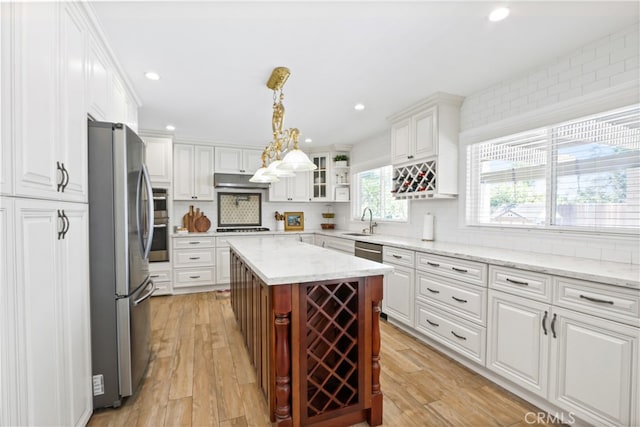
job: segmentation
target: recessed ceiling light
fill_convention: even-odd
[[[311,143],[312,141],[312,139],[311,138],[307,138],[303,141],[306,143]]]
[[[504,7],[501,7],[496,9],[491,12],[488,19],[493,22],[497,22],[507,18],[510,12],[509,9]]]
[[[359,103],[354,106],[354,110],[361,111],[365,109],[365,106],[361,103]]]
[[[168,125],[164,128],[167,128],[165,129],[169,131],[173,131],[175,130],[175,126],[171,125]]]
[[[147,79],[156,81],[160,79],[160,75],[159,74],[155,72],[150,71],[145,73],[145,76]]]

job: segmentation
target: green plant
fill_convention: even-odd
[[[338,154],[340,155],[336,155],[333,160],[336,161],[348,161],[348,156],[343,154]]]

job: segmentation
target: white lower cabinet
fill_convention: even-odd
[[[452,349],[478,363],[484,366],[485,356],[486,328],[459,318],[430,304],[418,301],[416,305],[416,329],[425,335]]]
[[[216,280],[215,269],[216,254],[215,249],[215,238],[207,236],[189,236],[185,237],[173,237],[173,290],[184,288],[196,287],[214,285]]]
[[[415,270],[411,267],[389,264],[394,267],[394,271],[384,276],[383,289],[384,300],[383,312],[388,316],[409,326],[413,327],[414,312],[414,292]]]
[[[156,286],[156,290],[154,291],[153,296],[171,295],[172,291],[172,270],[170,262],[153,262],[149,264],[150,277]]]
[[[529,391],[546,398],[547,394],[547,388],[551,310],[551,305],[539,302],[493,290],[489,290],[489,312],[487,358],[486,367],[519,385]]]
[[[17,400],[18,406],[16,424],[33,425],[85,425],[92,413],[91,350],[89,307],[88,210],[87,205],[25,199],[16,201],[15,255],[16,275],[13,285],[16,303],[16,320],[17,341],[15,350],[18,385]]]
[[[228,246],[223,247],[216,247],[216,284],[226,284],[230,283],[230,250]]]
[[[580,419],[596,425],[638,425],[638,389],[640,338],[640,329],[635,327],[589,314],[588,308],[581,312],[570,310],[546,302],[489,289],[489,314],[487,356],[487,368],[525,389],[543,398]],[[536,283],[523,271],[525,279],[514,285],[514,293],[522,292],[523,282]],[[546,300],[548,295],[533,292],[536,298]],[[553,283],[562,282],[560,278],[554,277]],[[593,289],[579,291],[584,294]]]
[[[549,400],[558,406],[576,413],[580,417],[596,425],[614,425],[635,426],[640,423],[637,415],[638,395],[639,359],[638,359],[640,331],[633,327],[564,309],[553,307],[553,316],[556,321],[552,331],[549,369]]]
[[[350,239],[321,235],[316,235],[314,239],[314,244],[321,247],[334,250],[345,253],[350,255],[354,255],[355,247],[355,242]]]

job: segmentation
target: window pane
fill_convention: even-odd
[[[377,220],[400,221],[407,221],[408,204],[406,200],[394,200],[391,193],[392,185],[392,166],[385,167],[366,171],[358,173],[356,177],[357,185],[357,191],[354,217],[359,218],[362,214],[363,210],[368,207],[372,210],[373,218]]]
[[[597,117],[560,126],[555,130],[556,155],[556,214],[552,224],[566,226],[605,228],[638,228],[640,224],[640,149],[639,108],[613,112]]]
[[[547,138],[544,129],[489,143],[474,145],[474,156],[478,161],[479,177],[480,183],[477,204],[477,222],[487,224],[539,226],[545,224],[546,210],[545,205],[546,183],[545,174]]]

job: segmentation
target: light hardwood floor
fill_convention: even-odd
[[[152,357],[146,377],[139,392],[125,402],[121,408],[101,410],[94,413],[89,423],[90,427],[107,426],[221,426],[270,426],[265,401],[256,384],[256,379],[229,303],[223,294],[210,292],[190,295],[157,297],[151,299],[152,325]],[[444,426],[526,426],[525,414],[539,410],[447,357],[401,332],[385,322],[381,322],[382,347],[381,352],[381,384],[384,395],[384,425],[401,427]]]

